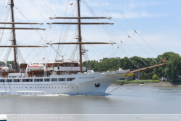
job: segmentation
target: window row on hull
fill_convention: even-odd
[[[51,82],[64,81],[72,81],[76,78],[43,78],[45,79],[41,78],[37,78],[35,79],[0,79],[0,83],[3,82]]]

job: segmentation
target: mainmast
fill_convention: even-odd
[[[80,16],[81,18],[80,11],[80,0],[77,0],[77,5],[78,9],[77,7],[78,13],[78,18],[79,16],[78,20],[78,24],[79,22],[78,27],[78,39],[79,43],[83,42],[82,41],[81,34],[81,23],[80,25],[81,21]],[[79,49],[80,63],[80,72],[82,72],[82,48],[81,44],[79,44]]]
[[[11,9],[11,20],[13,23],[12,24],[12,28],[15,28],[14,19],[14,0],[9,0],[12,2],[10,3]],[[17,70],[17,49],[18,48],[14,47],[14,69]],[[15,29],[12,29],[12,45],[16,46],[16,38]]]
[[[78,16],[76,17],[50,17],[50,19],[76,19],[79,21],[75,23],[76,22],[62,22],[46,23],[49,24],[64,24],[62,25],[66,24],[73,25],[78,25],[78,42],[72,42],[56,43],[46,43],[49,44],[78,44],[79,46],[79,56],[80,58],[79,57],[80,61],[80,71],[82,74],[82,44],[116,44],[114,43],[98,42],[82,42],[81,31],[81,25],[113,25],[114,23],[99,22],[98,24],[98,22],[94,22],[90,23],[89,22],[83,23],[82,24],[81,19],[109,19],[110,21],[110,17],[81,17],[80,6],[80,0],[77,0],[77,8]]]

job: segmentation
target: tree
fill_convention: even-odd
[[[141,79],[147,79],[147,74],[143,71],[142,71],[139,77]]]
[[[152,77],[153,80],[159,80],[159,78],[155,73]]]

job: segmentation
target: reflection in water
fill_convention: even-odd
[[[106,96],[59,96],[55,97],[49,96],[51,97],[45,96],[40,97],[20,96],[0,96],[0,114],[177,114],[181,113],[181,108],[179,107],[181,100],[181,87],[160,87],[144,86],[136,85],[132,86],[124,85],[119,88],[110,94]],[[109,92],[118,86],[110,86],[106,92]]]

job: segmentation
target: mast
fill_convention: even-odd
[[[97,42],[82,42],[81,31],[81,25],[113,25],[114,23],[98,22],[88,22],[84,23],[86,22],[82,23],[81,20],[82,19],[109,19],[109,20],[112,18],[108,17],[81,17],[80,6],[80,0],[77,0],[77,8],[78,16],[76,17],[50,17],[51,21],[53,19],[76,19],[79,21],[75,23],[76,22],[60,22],[46,23],[49,24],[62,24],[77,25],[78,27],[78,38],[75,39],[78,39],[78,42],[62,43],[46,43],[51,45],[54,44],[77,44],[79,45],[79,49],[80,65],[80,70],[81,74],[83,72],[82,69],[82,44],[116,44],[114,43]]]
[[[11,8],[11,21],[13,22],[12,27],[13,28],[15,28],[14,19],[14,0],[11,0],[11,4],[10,2]],[[14,47],[14,69],[17,70],[17,49],[18,48]],[[12,29],[12,45],[16,46],[16,38],[15,29]]]
[[[80,0],[77,0],[77,5],[78,9],[77,7],[78,12],[77,10],[78,14],[78,18],[79,16],[78,21],[79,24],[78,25],[78,42],[81,43],[82,42],[81,33],[81,23],[80,25],[81,21],[80,16],[81,18],[80,11]],[[80,43],[79,45],[79,49],[80,63],[80,71],[82,74],[82,47]]]
[[[14,70],[17,71],[18,71],[17,62],[17,48],[32,47],[46,47],[48,46],[44,46],[30,45],[25,45],[25,46],[23,45],[19,46],[21,45],[17,45],[16,40],[16,35],[15,30],[47,30],[43,28],[30,28],[24,27],[26,28],[21,27],[17,28],[16,29],[15,24],[23,25],[24,24],[30,25],[28,24],[38,24],[42,25],[44,23],[39,23],[23,22],[15,22],[14,15],[14,0],[9,0],[9,3],[11,11],[11,22],[0,22],[0,24],[11,24],[11,27],[0,27],[0,31],[2,29],[8,29],[12,30],[12,45],[1,45],[0,48],[3,47],[3,48],[5,47],[9,47],[7,48],[11,47],[14,48]]]

